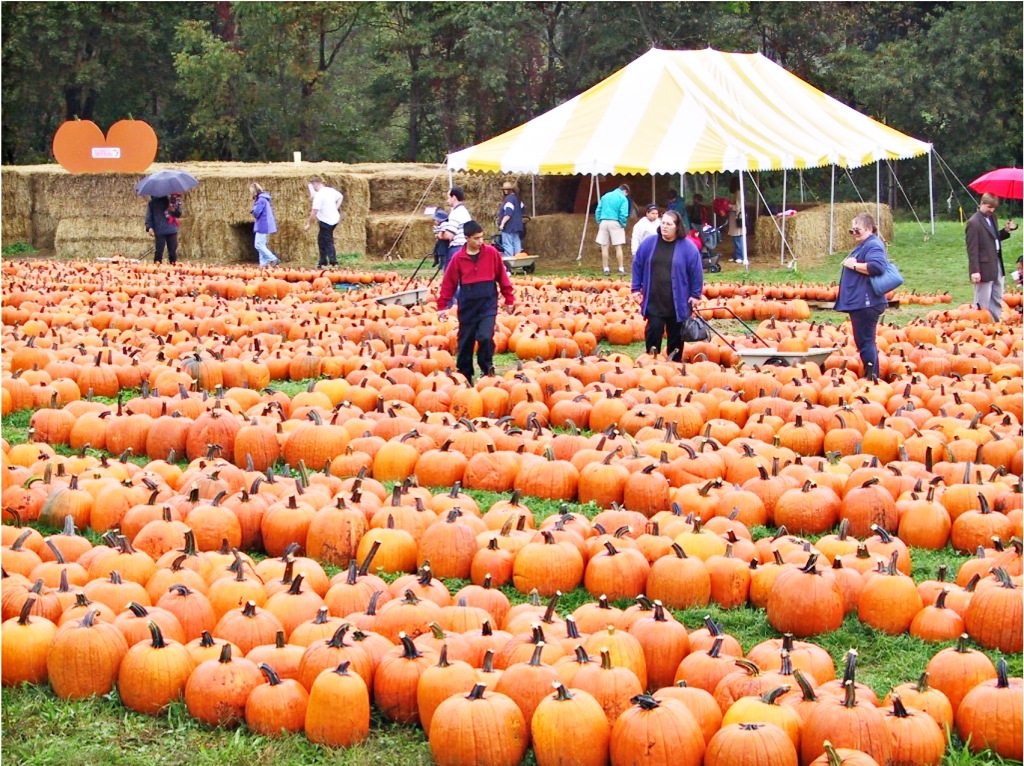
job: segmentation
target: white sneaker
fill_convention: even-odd
[[[605,268],[604,267],[603,272],[605,276],[609,276],[610,274],[610,270],[609,268]]]
[[[625,275],[625,270],[622,266],[618,269],[618,273],[621,275]]]

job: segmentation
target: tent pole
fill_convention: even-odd
[[[875,215],[876,224],[880,223],[880,218],[881,216],[880,211],[881,201],[880,196],[881,192],[880,183],[880,161],[876,159],[876,217]]]
[[[835,221],[835,167],[834,163],[831,167],[830,211],[829,252],[830,255],[835,252],[834,243]]]
[[[935,235],[935,214],[934,181],[933,176],[932,149],[930,146],[928,153],[929,196],[930,210],[930,218],[931,234]]]
[[[585,213],[584,225],[578,251],[577,262],[581,262],[582,258],[582,253],[586,235],[588,221],[589,219],[589,209],[594,188],[597,184],[597,180],[596,176],[592,174],[591,179],[591,183],[588,187],[588,198]]]
[[[536,218],[536,186],[535,188],[536,175],[531,173],[531,217]]]
[[[651,193],[650,202],[655,204],[656,198],[656,177],[652,173],[651,178]]]
[[[781,224],[780,261],[780,265],[783,265],[785,261],[785,237],[786,215],[785,217],[786,205],[787,175],[787,171],[784,167],[783,172],[782,207]]]
[[[740,225],[740,236],[743,242],[744,257],[743,262],[745,270],[749,272],[749,256],[747,250],[747,241],[746,237],[747,231],[746,225],[747,221],[745,199],[745,195],[743,177],[743,170],[739,170],[739,187],[740,199],[739,203]]]
[[[802,169],[798,171],[799,175],[798,178],[799,182],[800,196],[800,201],[802,205],[805,202],[804,195],[804,185],[802,173]]]

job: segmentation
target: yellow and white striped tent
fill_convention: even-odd
[[[448,156],[448,170],[566,175],[581,174],[609,175],[755,171],[810,168],[833,165],[852,168],[879,161],[910,158],[929,153],[931,145],[901,133],[856,111],[817,89],[760,54],[728,53],[714,50],[684,51],[653,49],[588,90],[544,114],[501,135]]]

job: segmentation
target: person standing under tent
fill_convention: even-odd
[[[744,212],[741,207],[741,197],[739,191],[739,176],[734,176],[729,183],[729,190],[732,195],[731,205],[728,214],[728,229],[727,233],[733,242],[734,250],[732,261],[736,263],[747,263],[746,240],[743,218]]]
[[[514,306],[514,291],[499,250],[484,242],[483,227],[475,221],[469,219],[463,227],[467,243],[458,250],[445,271],[437,302],[439,321],[447,321],[446,311],[452,304],[456,291],[460,292],[458,314],[459,326],[457,348],[456,367],[471,385],[473,377],[473,350],[477,345],[477,359],[482,375],[493,375],[494,333],[499,304],[498,297],[499,290],[508,308]]]
[[[635,258],[640,245],[647,237],[658,234],[660,223],[660,215],[658,206],[652,203],[647,206],[644,217],[640,218],[633,226],[631,237],[631,251],[634,258]]]
[[[522,237],[524,232],[523,213],[523,205],[518,197],[516,186],[509,180],[502,183],[502,191],[505,196],[500,206],[496,220],[501,238],[503,257],[510,258],[523,250]]]
[[[683,225],[686,230],[691,229],[691,222],[684,199],[679,194],[676,189],[670,188],[668,192],[668,198],[666,206],[666,210],[673,210],[679,213],[682,219]]]
[[[645,239],[641,244],[633,261],[631,291],[646,320],[645,345],[650,354],[660,353],[662,337],[667,334],[666,353],[672,361],[681,361],[683,340],[682,335],[683,322],[691,315],[693,306],[700,301],[703,288],[703,273],[700,254],[693,242],[683,235],[683,223],[678,211],[667,210],[662,217],[658,236]]]
[[[625,275],[623,249],[625,242],[625,231],[630,210],[629,194],[630,190],[627,184],[621,185],[601,196],[594,215],[598,224],[598,232],[595,242],[601,246],[603,271],[605,275],[610,275],[609,260],[609,245],[615,245],[619,272]]]
[[[862,213],[853,219],[849,232],[857,243],[847,258],[843,262],[834,310],[849,313],[855,343],[862,362],[864,377],[870,380],[876,380],[879,372],[879,363],[876,339],[876,330],[879,319],[888,305],[887,295],[880,295],[873,289],[870,278],[881,274],[885,271],[888,258],[884,241],[878,236],[873,217],[867,213]]]
[[[712,219],[710,207],[704,203],[703,195],[699,193],[695,193],[692,198],[692,202],[688,210],[691,228],[695,228],[699,230],[704,226],[711,225]]]
[[[259,184],[254,182],[248,186],[253,199],[253,206],[250,212],[254,218],[254,246],[257,251],[261,269],[279,265],[279,258],[268,248],[268,241],[269,235],[277,232],[276,222],[271,202],[271,195]]]
[[[314,220],[318,221],[319,228],[318,239],[318,247],[319,253],[318,266],[324,267],[328,265],[337,266],[337,259],[334,240],[334,231],[341,219],[340,209],[343,201],[343,194],[335,189],[326,185],[320,177],[312,177],[308,183],[313,194],[310,213],[303,229],[308,230]]]
[[[965,233],[970,279],[974,287],[974,303],[980,308],[987,310],[996,322],[1000,321],[1005,283],[1005,269],[1003,261],[1001,244],[1017,227],[1011,218],[999,229],[995,213],[1001,200],[993,194],[985,193],[981,198],[977,212],[967,221]]]
[[[168,196],[151,197],[147,204],[145,220],[145,231],[155,237],[154,263],[161,264],[163,260],[163,253],[166,246],[170,265],[176,265],[179,227],[179,219],[182,214],[180,194],[172,194]]]

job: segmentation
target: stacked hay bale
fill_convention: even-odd
[[[365,176],[340,163],[262,164],[224,163],[190,163],[174,166],[193,174],[201,183],[185,195],[179,240],[179,258],[218,262],[255,262],[249,184],[256,181],[271,193],[279,231],[270,239],[270,246],[286,265],[308,265],[317,261],[317,226],[303,229],[311,208],[307,180],[315,174],[344,194],[343,217],[334,234],[338,253],[363,253],[366,248],[365,220],[370,207],[369,187]],[[53,251],[57,256],[88,259],[116,255],[150,257],[152,239],[144,230],[146,200],[133,192],[141,174],[103,174],[73,175],[54,165],[3,168],[3,242],[30,241],[38,250]],[[169,167],[154,164],[147,174]]]
[[[785,234],[787,245],[785,256],[786,263],[793,257],[804,267],[823,263],[829,254],[829,242],[830,222],[834,228],[833,245],[835,252],[849,251],[857,243],[848,232],[852,219],[864,211],[875,217],[878,210],[873,202],[841,203],[835,205],[830,220],[830,206],[825,204],[806,208],[785,220]],[[757,221],[751,255],[763,263],[778,262],[781,250],[780,219],[762,215]],[[880,219],[876,224],[883,239],[891,242],[894,232],[891,211],[887,205],[882,205]]]
[[[3,212],[0,236],[3,246],[8,246],[18,243],[31,244],[34,238],[32,222],[32,195],[31,184],[32,174],[16,169],[4,168],[0,177],[0,206]]]

